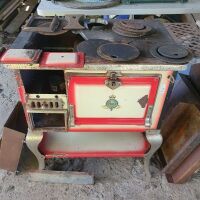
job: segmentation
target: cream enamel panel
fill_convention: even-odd
[[[74,152],[72,153],[83,152],[117,152],[126,151],[124,152],[133,151],[142,151],[144,148],[144,137],[142,133],[124,133],[126,132],[114,133],[113,132],[107,133],[103,132],[99,133],[91,132],[93,133],[86,132],[88,133],[69,133],[61,132],[58,134],[56,134],[52,132],[48,132],[45,141],[44,146],[45,144],[45,149],[48,149],[48,151],[57,152]]]
[[[142,108],[138,101],[139,100],[146,95],[149,95],[151,87],[150,85],[139,85],[121,86],[117,89],[113,90],[103,85],[80,85],[76,84],[75,87],[76,105],[76,109],[77,117],[82,118],[86,117],[87,118],[116,118],[130,118],[143,118],[145,114],[146,108]],[[106,107],[106,103],[112,95],[114,95],[119,104],[119,107],[112,110]]]
[[[78,55],[75,53],[50,53],[48,56],[46,63],[47,64],[54,64],[56,65],[57,63],[62,64],[70,63],[72,64],[76,64],[78,61]]]
[[[160,76],[160,82],[157,95],[156,98],[152,115],[152,125],[149,129],[156,129],[158,125],[159,120],[162,110],[170,83],[170,79],[168,77],[173,75],[173,71],[169,70],[171,71],[122,71],[122,74],[124,74],[124,76],[132,74],[133,75],[138,75],[143,76],[141,75],[148,76]],[[137,130],[142,130],[146,127],[143,125],[94,125],[78,125],[69,129],[73,131],[77,131],[81,130],[83,131],[102,130],[124,130],[128,131]],[[94,71],[90,71],[78,70],[73,73],[89,74],[87,73],[91,74],[95,73]],[[106,73],[106,71],[99,71],[99,73]],[[68,70],[64,72],[68,73]],[[72,73],[72,71],[69,72]]]

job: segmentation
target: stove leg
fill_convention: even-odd
[[[149,151],[145,154],[144,161],[144,166],[147,180],[150,181],[151,176],[150,167],[150,161],[155,152],[159,149],[162,143],[163,139],[161,133],[160,135],[160,130],[149,130],[145,132],[146,136],[147,139],[151,146]]]
[[[45,157],[39,152],[38,147],[41,141],[42,141],[43,135],[43,131],[34,131],[28,130],[28,133],[26,137],[26,143],[28,147],[35,156],[38,162],[38,169],[41,170],[45,168]]]

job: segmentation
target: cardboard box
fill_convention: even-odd
[[[24,142],[24,140],[26,136],[28,127],[27,128],[27,123],[25,117],[23,107],[21,103],[19,102],[14,109],[6,123],[3,129],[3,132],[1,140],[0,151],[0,168],[6,170],[10,171],[15,172],[17,171],[20,158]]]

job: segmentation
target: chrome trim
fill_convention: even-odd
[[[69,127],[75,127],[75,122],[74,109],[74,105],[69,105]]]
[[[147,130],[145,133],[147,141],[149,142],[151,146],[149,151],[145,154],[144,159],[144,167],[147,180],[148,181],[150,181],[151,176],[150,167],[150,161],[155,152],[159,149],[163,141],[163,138],[161,134],[160,135],[160,130]]]
[[[147,114],[145,120],[145,127],[151,127],[152,123],[152,117],[153,111],[153,107],[151,104],[148,108]]]

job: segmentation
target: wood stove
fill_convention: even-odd
[[[73,32],[69,31],[59,36],[55,36],[32,32],[22,31],[12,46],[1,53],[1,61],[6,67],[15,70],[19,93],[24,109],[29,128],[26,138],[26,143],[37,159],[39,169],[45,169],[45,159],[54,158],[112,157],[143,157],[147,176],[150,176],[149,163],[152,156],[162,144],[162,137],[158,125],[165,101],[174,81],[174,77],[177,71],[186,69],[186,65],[192,58],[192,52],[174,41],[163,24],[158,21],[129,20],[120,22],[122,26],[118,26],[119,21],[111,21],[100,30],[93,24],[90,29],[77,30]],[[24,41],[19,40],[23,37]]]

